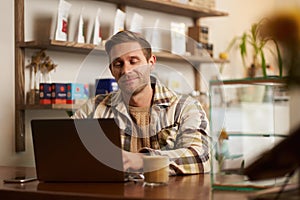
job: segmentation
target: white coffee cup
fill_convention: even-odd
[[[144,177],[144,185],[149,186],[155,186],[164,185],[168,183],[169,179],[169,158],[166,156],[145,156],[143,159],[143,165]]]

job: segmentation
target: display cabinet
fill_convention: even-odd
[[[265,151],[275,146],[274,145],[287,136],[289,129],[289,97],[284,78],[271,77],[269,78],[261,78],[234,80],[214,81],[210,81],[210,121],[212,141],[211,144],[211,160],[212,165],[211,178],[212,188],[217,189],[249,190],[270,187],[282,182],[282,179],[275,179],[257,182],[251,182],[243,174],[243,169],[253,162],[257,157]]]

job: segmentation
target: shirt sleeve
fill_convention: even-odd
[[[92,114],[93,116],[94,108],[94,99],[90,99],[85,103],[77,110],[75,112],[71,117],[72,119],[76,119],[91,118]]]
[[[98,95],[93,98],[88,99],[79,109],[75,111],[73,115],[70,117],[73,119],[93,118],[94,118],[95,110],[96,107],[105,99],[107,95],[100,95],[102,94]]]
[[[210,171],[210,156],[209,154],[210,150],[209,137],[208,133],[209,131],[208,121],[205,113],[203,110],[201,105],[198,101],[191,98],[188,98],[183,104],[180,110],[179,119],[178,117],[179,129],[176,138],[175,144],[173,149],[167,150],[157,150],[149,148],[144,148],[139,151],[142,152],[147,152],[151,155],[165,155],[169,157],[170,161],[170,174],[172,175],[205,173]]]

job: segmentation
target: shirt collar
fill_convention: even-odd
[[[173,104],[177,99],[178,98],[175,92],[171,90],[163,85],[161,83],[156,77],[152,76],[151,77],[151,84],[153,89],[154,87],[153,104],[153,105],[164,106],[169,106]],[[119,90],[115,92],[109,94],[108,97],[107,101],[105,101],[105,103],[107,106],[118,107],[122,105],[125,105],[122,98],[121,91],[122,90]]]
[[[160,81],[154,77],[151,77],[151,82],[154,86],[153,104],[153,105],[166,106],[170,106],[177,98],[177,97],[176,93],[163,85],[162,85]]]

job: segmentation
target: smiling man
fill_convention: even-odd
[[[111,61],[110,68],[112,74],[118,83],[120,90],[121,88],[122,95],[125,101],[130,103],[129,105],[137,107],[143,107],[145,106],[150,107],[153,91],[151,87],[150,80],[150,73],[154,66],[156,59],[155,55],[151,55],[146,58],[143,52],[139,43],[135,42],[129,42],[117,44],[113,46],[108,42],[106,46]]]
[[[193,174],[209,172],[210,168],[208,125],[208,121],[204,112],[199,102],[191,97],[177,94],[163,85],[155,78],[151,74],[156,62],[156,58],[152,53],[151,46],[141,35],[128,31],[121,31],[110,38],[106,43],[105,48],[108,55],[110,63],[109,67],[112,74],[118,83],[120,89],[107,95],[99,95],[89,101],[73,114],[73,118],[114,118],[121,130],[124,169],[127,171],[139,171],[143,169],[143,155],[163,155],[168,156],[170,161],[169,170],[170,175],[189,174]]]

